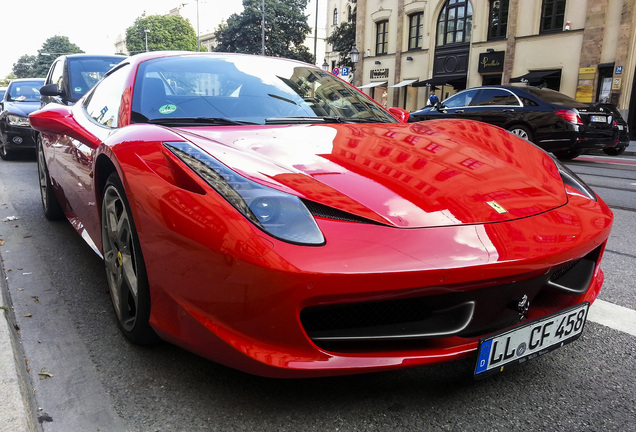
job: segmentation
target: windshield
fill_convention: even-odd
[[[122,61],[126,57],[120,56],[119,57],[69,58],[68,63],[70,97],[69,99],[74,102],[78,100],[92,87],[100,80],[105,73]]]
[[[133,96],[132,122],[176,123],[196,119],[196,124],[205,124],[204,119],[221,121],[225,124],[239,123],[262,124],[280,124],[332,122],[396,122],[394,118],[364,94],[325,71],[302,63],[262,57],[210,55],[159,58],[145,62],[140,66],[137,74]]]
[[[7,90],[7,101],[30,102],[40,102],[40,94],[39,90],[44,84],[44,80],[33,80],[31,81],[27,81],[11,82]]]

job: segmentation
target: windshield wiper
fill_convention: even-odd
[[[265,124],[305,124],[328,123],[384,123],[388,121],[383,119],[373,118],[356,118],[336,116],[317,116],[313,117],[305,116],[290,116],[288,117],[272,117],[265,119]]]
[[[190,118],[186,117],[177,117],[173,118],[159,118],[149,119],[147,122],[151,124],[176,125],[212,125],[216,126],[223,125],[254,125],[258,123],[235,120],[223,117],[194,117]]]

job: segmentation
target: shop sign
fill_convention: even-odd
[[[370,71],[370,80],[387,78],[389,77],[389,71],[388,67],[383,69],[374,69]]]
[[[503,72],[503,67],[505,51],[492,51],[494,52],[480,53],[479,56],[479,61],[478,72],[482,74],[487,73],[499,72]]]

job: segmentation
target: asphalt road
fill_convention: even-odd
[[[602,158],[585,156],[570,164],[608,203],[615,212],[615,226],[604,257],[605,285],[599,298],[608,303],[613,314],[618,316],[618,329],[589,320],[579,341],[496,376],[480,381],[473,380],[474,359],[434,366],[357,376],[302,380],[276,380],[259,378],[228,369],[167,344],[142,348],[129,344],[116,327],[101,261],[66,222],[48,222],[42,214],[34,159],[0,162],[0,248],[16,325],[35,416],[44,431],[480,431],[629,431],[636,422],[636,336],[621,327],[636,309],[633,282],[636,278],[636,249],[632,227],[636,226],[636,157]]]

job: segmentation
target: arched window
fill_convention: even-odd
[[[442,10],[438,18],[437,27],[437,46],[456,43],[466,43],[470,41],[472,26],[472,7],[469,1],[459,0],[448,0]]]
[[[334,8],[333,17],[333,25],[337,25],[338,23],[338,9],[336,8]]]

